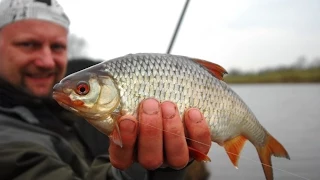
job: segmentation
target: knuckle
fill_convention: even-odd
[[[144,126],[143,128],[143,125],[140,129],[140,138],[142,133],[143,135],[144,136],[149,138],[147,139],[154,139],[159,138],[159,136],[163,133],[157,129],[161,129],[155,126]]]
[[[180,136],[175,136],[173,137],[169,137],[165,139],[165,144],[164,142],[166,152],[166,156],[168,157],[172,157],[181,156],[181,153],[186,153],[187,149],[187,144],[185,138],[179,137]]]
[[[168,130],[172,136],[173,134],[174,137],[178,137],[182,135],[183,133],[183,129],[179,127],[175,126],[168,128],[167,132]]]
[[[208,131],[204,130],[200,130],[202,131],[197,131],[195,135],[195,138],[199,140],[206,140],[210,139],[210,133],[208,129]]]
[[[175,169],[179,170],[177,169],[181,169],[185,167],[188,163],[188,158],[186,157],[179,156],[175,158],[170,160],[168,158],[168,164],[171,168]]]
[[[211,135],[210,132],[209,127],[205,124],[201,124],[193,126],[193,128],[191,128],[187,129],[188,132],[191,137],[191,138],[199,140],[203,139],[207,140],[209,137],[209,140]]]
[[[156,159],[155,157],[151,157],[149,158],[144,158],[138,162],[142,165],[140,166],[144,167],[145,169],[152,170],[159,168],[162,164],[164,162],[160,159]]]

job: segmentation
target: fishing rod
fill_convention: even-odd
[[[173,35],[169,46],[167,52],[167,54],[170,54],[171,52],[171,50],[174,44],[176,37],[178,33],[183,19],[187,9],[188,5],[190,1],[191,0],[186,0],[184,7],[182,11],[178,22],[175,30]]]

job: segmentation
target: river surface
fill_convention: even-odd
[[[289,154],[291,159],[279,158],[272,156],[272,161],[274,169],[274,180],[301,180],[305,179],[316,180],[320,180],[320,84],[262,84],[260,85],[231,85],[232,89],[242,98],[254,113],[262,125],[285,147]],[[241,154],[238,165],[239,169],[235,169],[229,159],[223,148],[213,142],[209,154],[212,161],[206,164],[211,173],[210,180],[261,180],[265,179],[263,171],[255,147],[248,141],[247,141]]]

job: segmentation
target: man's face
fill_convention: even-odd
[[[0,31],[0,76],[15,86],[23,88],[33,95],[40,97],[50,96],[53,85],[63,78],[66,70],[67,58],[67,30],[60,26],[49,22],[37,20],[23,20],[4,26]]]

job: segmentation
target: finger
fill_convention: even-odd
[[[167,101],[161,104],[162,115],[163,119],[164,137],[164,146],[166,157],[166,161],[169,166],[176,169],[180,169],[186,166],[189,160],[189,156],[188,149],[185,137],[183,124],[176,106],[174,103]]]
[[[154,99],[145,99],[141,104],[139,108],[139,123],[140,121],[139,130],[138,153],[138,161],[144,168],[149,169],[155,169],[161,166],[163,162],[163,129],[162,118],[160,109],[160,105],[158,101]]]
[[[111,164],[115,167],[123,170],[129,167],[133,162],[134,149],[137,136],[137,122],[135,118],[127,115],[120,118],[119,119],[117,123],[119,124],[120,134],[122,140],[123,146],[124,147],[121,147],[113,142],[114,141],[110,141],[109,151]],[[115,129],[112,133],[118,133]]]
[[[185,123],[188,135],[188,136],[191,140],[190,141],[190,146],[196,149],[205,154],[209,152],[211,144],[211,140],[210,131],[208,126],[203,116],[198,109],[195,108],[191,108],[185,112]]]

